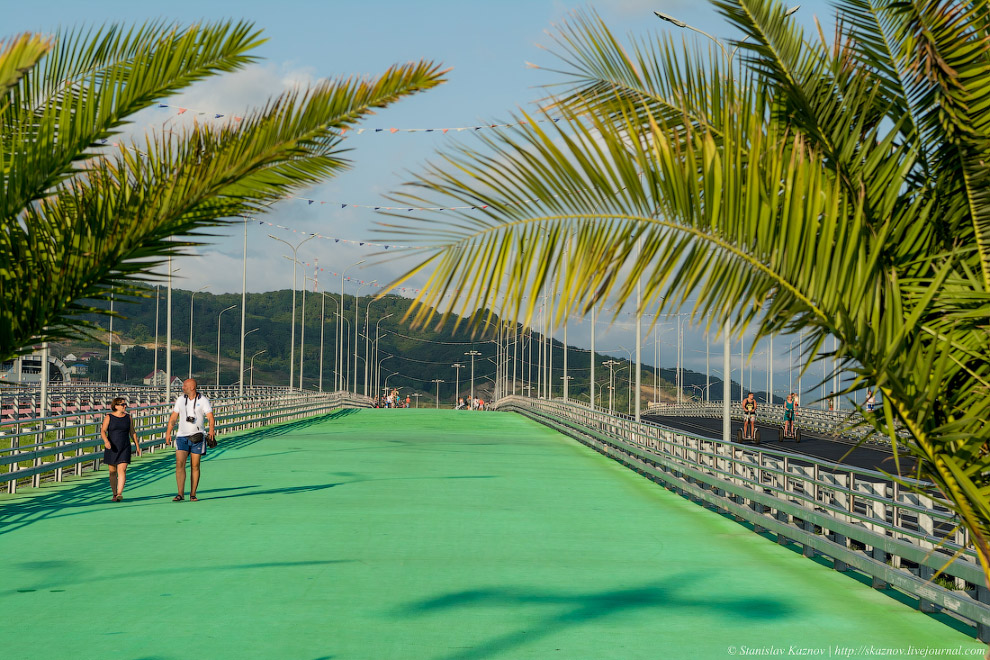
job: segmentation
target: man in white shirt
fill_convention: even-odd
[[[175,439],[176,453],[176,472],[177,494],[173,501],[183,501],[186,476],[186,459],[190,457],[192,474],[190,493],[190,501],[197,501],[196,494],[199,482],[201,457],[206,454],[206,436],[214,437],[215,433],[215,422],[211,404],[207,398],[197,392],[197,382],[191,378],[184,381],[182,386],[183,394],[176,401],[168,422],[165,437],[165,445],[171,444],[173,427],[178,419],[178,433]],[[209,421],[209,434],[205,433],[204,415]]]

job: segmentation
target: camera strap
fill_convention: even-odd
[[[188,395],[183,395],[185,400],[184,405],[184,412],[186,412],[186,418],[195,417],[196,407],[201,394],[197,393],[195,398],[193,402],[194,404],[193,409],[193,413],[194,414],[190,415],[188,409],[188,404],[189,400]],[[197,422],[197,428],[199,426]]]

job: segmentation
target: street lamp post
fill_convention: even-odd
[[[446,381],[442,379],[433,379],[432,382],[436,384],[436,409],[439,409],[439,387],[441,383]]]
[[[189,353],[189,363],[188,378],[192,378],[193,373],[192,371],[193,349],[193,328],[194,298],[196,294],[206,289],[210,285],[207,285],[195,291],[191,294],[190,305],[190,332],[188,349]]]
[[[455,385],[454,402],[455,408],[458,404],[459,390],[459,375],[460,369],[464,368],[465,365],[458,363],[456,363],[450,366],[455,369],[456,376],[455,377]]]
[[[413,393],[411,396],[415,397],[416,402],[415,406],[418,410],[418,402],[419,398],[423,395],[420,393]]]
[[[253,387],[253,379],[254,375],[253,368],[253,364],[255,357],[266,352],[267,348],[262,350],[257,352],[251,357],[250,362],[250,368],[251,374],[250,387],[254,388]]]
[[[328,293],[324,290],[322,293],[321,320],[320,355],[319,380],[319,391],[323,392],[323,378],[324,356],[324,341],[325,319],[325,305]],[[330,299],[335,305],[338,305],[338,301],[331,296]]]
[[[294,374],[294,350],[295,326],[296,272],[297,250],[306,242],[317,237],[314,235],[303,240],[294,247],[286,241],[270,234],[269,238],[286,244],[292,251],[291,261],[293,262],[293,268],[292,275],[293,279],[292,286],[292,313],[290,325],[290,362],[289,389],[291,390],[293,386]]]
[[[377,396],[377,387],[380,374],[377,369],[378,365],[379,337],[379,327],[381,322],[388,318],[392,317],[395,314],[391,313],[380,318],[376,323],[376,338],[374,344],[374,348],[373,363],[375,367],[375,373],[373,374],[373,378],[375,386],[375,390],[371,390],[373,395]]]
[[[471,387],[470,391],[471,401],[471,405],[468,406],[469,410],[473,410],[474,398],[474,365],[475,357],[481,355],[480,351],[474,350],[464,353],[471,357]]]
[[[607,366],[609,369],[609,409],[610,415],[613,411],[613,403],[614,381],[614,374],[613,367],[618,364],[621,364],[618,361],[610,359],[610,360],[603,362],[603,366]]]
[[[369,363],[370,335],[369,326],[370,306],[375,300],[371,299],[366,306],[365,330],[364,335],[366,340],[365,345],[365,355],[364,364],[365,368],[364,379],[364,395],[369,397]]]
[[[217,363],[216,382],[216,386],[220,387],[220,368],[221,346],[221,319],[223,313],[237,307],[237,304],[230,306],[219,312],[218,317],[217,351]]]
[[[344,351],[344,337],[342,333],[340,340],[340,350],[338,356],[339,367],[338,374],[340,381],[337,391],[347,389],[347,382],[344,376],[344,366],[347,362],[346,354]],[[342,270],[341,275],[340,310],[340,314],[342,321],[344,308],[343,300],[344,296],[344,284],[346,272],[352,267],[365,263],[365,260],[360,260],[348,266]]]
[[[353,393],[357,395],[358,358],[359,334],[359,315],[360,289],[365,283],[361,282],[356,290],[355,299],[354,343],[353,347],[354,355],[354,368]],[[374,280],[368,285],[374,285],[378,280]],[[367,377],[367,368],[365,374],[365,388]]]
[[[727,442],[731,441],[731,358],[730,354],[731,346],[731,330],[730,321],[727,315],[724,321],[723,330],[723,367],[725,375],[723,382],[722,422],[723,441]],[[666,14],[654,11],[657,17],[683,29],[689,29],[706,37],[716,44],[722,52],[727,66],[727,73],[731,75],[732,60],[738,45],[729,53],[721,41],[704,31]],[[724,109],[723,126],[728,126],[728,116],[730,105],[734,97],[734,88],[730,77],[727,93],[728,98],[722,104]],[[729,181],[731,173],[729,169],[731,162],[729,158],[723,156],[722,161],[724,182]],[[790,16],[801,7],[796,5],[785,12],[785,16]],[[723,200],[722,208],[728,208],[727,200]]]

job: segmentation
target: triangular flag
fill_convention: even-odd
[[[237,116],[233,116],[234,120],[238,122],[242,121],[242,117]]]
[[[346,208],[347,204],[341,204],[341,209]]]
[[[186,112],[187,112],[187,108],[179,108],[178,110],[178,114],[180,115]]]
[[[338,243],[340,242],[340,239],[339,238],[335,238],[335,242]]]
[[[217,118],[221,118],[225,116],[224,114],[215,114],[214,118],[217,119]]]
[[[443,130],[442,128],[442,133],[445,134],[447,133],[449,129],[445,128]]]
[[[348,129],[346,128],[342,128],[340,134],[342,136],[344,136]]]
[[[377,132],[381,132],[384,130],[380,128],[375,128],[377,129],[374,129],[377,134]]]
[[[399,129],[395,128],[391,128],[390,131],[390,133],[394,133],[393,134],[399,131]]]
[[[307,199],[308,205],[312,205],[313,204],[315,200],[309,199],[308,201]]]

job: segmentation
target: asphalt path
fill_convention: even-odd
[[[856,446],[853,441],[803,431],[800,444],[790,440],[778,442],[778,426],[757,423],[757,427],[760,431],[760,447],[791,453],[797,457],[808,456],[844,465],[896,474],[897,470],[892,452],[870,445]],[[722,431],[722,420],[718,418],[644,415],[643,420],[705,437],[720,439]],[[915,461],[901,455],[901,474],[910,475]],[[733,442],[738,430],[742,429],[742,422],[733,421],[731,426]]]

